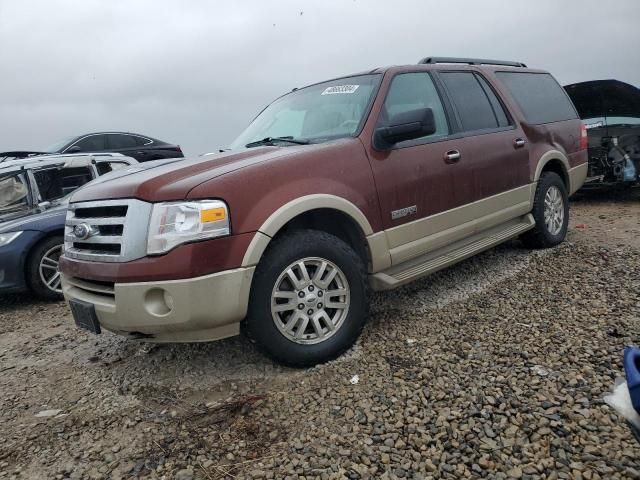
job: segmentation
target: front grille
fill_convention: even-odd
[[[152,204],[143,201],[131,199],[132,200],[111,200],[75,203],[70,204],[65,225],[65,255],[70,258],[93,261],[112,262],[125,262],[146,256],[146,237]]]
[[[106,236],[121,236],[124,229],[124,225],[121,224],[117,225],[96,225],[101,235]]]
[[[82,207],[78,208],[76,211],[76,218],[104,218],[125,217],[128,209],[128,205],[114,205],[112,206]]]

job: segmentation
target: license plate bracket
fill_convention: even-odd
[[[101,329],[100,324],[93,304],[78,300],[70,300],[69,304],[76,326],[89,331],[95,334],[101,334]]]

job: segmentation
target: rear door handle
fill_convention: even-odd
[[[520,138],[516,138],[513,143],[515,149],[523,148],[525,146],[526,142],[524,139]]]
[[[460,152],[456,150],[450,150],[444,154],[444,159],[445,163],[452,164],[457,162],[460,160],[461,156]]]

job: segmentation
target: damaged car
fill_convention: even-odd
[[[135,159],[117,154],[101,154],[40,156],[19,160],[8,160],[0,163],[0,293],[30,290],[42,299],[62,299],[58,259],[62,252],[64,225],[69,195],[77,189],[101,175],[138,164]]]
[[[640,183],[640,89],[634,86],[618,80],[595,80],[566,85],[565,89],[576,107],[587,128],[589,164],[587,178],[582,189],[626,187]]]

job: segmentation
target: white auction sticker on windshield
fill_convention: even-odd
[[[325,89],[320,95],[341,94],[352,94],[358,89],[359,85],[339,85],[337,86],[332,86]]]

